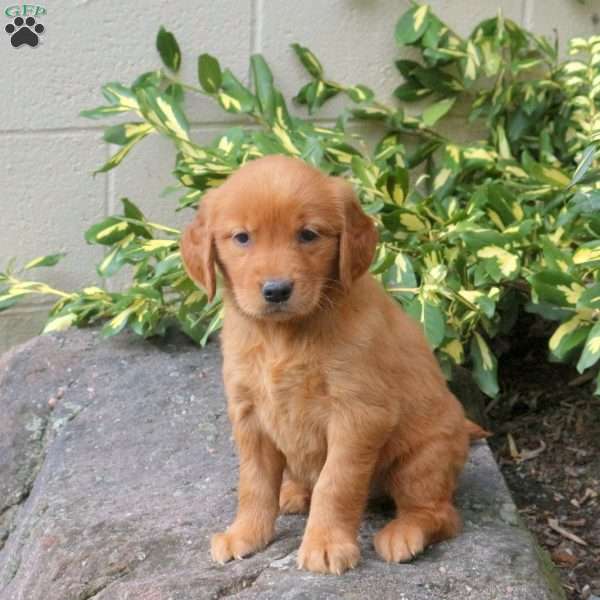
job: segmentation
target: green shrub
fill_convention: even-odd
[[[182,83],[177,76],[182,54],[173,35],[161,28],[156,43],[165,68],[141,75],[130,87],[112,82],[102,88],[107,104],[81,114],[95,119],[125,114],[133,120],[105,128],[104,140],[122,147],[99,171],[116,168],[136,144],[151,133],[168,137],[175,148],[176,210],[196,207],[207,189],[218,185],[242,163],[273,152],[297,156],[327,172],[348,177],[354,184],[366,211],[376,219],[380,230],[380,246],[371,270],[414,318],[419,319],[447,374],[454,363],[470,366],[481,389],[490,397],[498,394],[497,361],[488,343],[499,334],[521,335],[514,325],[522,308],[557,324],[549,343],[552,360],[574,360],[580,372],[593,366],[600,356],[600,281],[600,192],[595,143],[600,137],[597,95],[600,91],[600,37],[570,40],[571,60],[559,61],[556,46],[501,16],[482,21],[467,39],[457,35],[425,6],[416,5],[400,17],[395,34],[399,47],[412,46],[419,59],[395,61],[404,81],[394,93],[404,106],[386,106],[364,85],[347,86],[328,79],[318,59],[306,48],[294,43],[293,49],[311,77],[294,99],[312,114],[331,98],[341,94],[349,100],[333,126],[325,126],[291,115],[264,59],[258,54],[251,58],[253,89],[249,89],[213,57],[204,53],[198,59],[199,87]],[[131,287],[117,294],[93,286],[70,294],[18,277],[11,265],[0,277],[0,311],[33,293],[57,295],[45,332],[103,320],[107,336],[128,327],[142,336],[160,335],[173,324],[201,344],[221,325],[221,299],[209,302],[184,273],[180,260],[177,230],[148,221],[132,202],[123,198],[123,212],[91,226],[84,235],[88,243],[106,246],[106,255],[96,269],[104,279],[128,265],[133,268]],[[247,117],[249,127],[231,127],[205,147],[192,141],[183,105],[188,93],[208,95],[226,111]],[[441,134],[439,124],[451,114],[485,129],[487,138],[462,144]],[[372,152],[351,127],[356,121],[376,121],[383,135]],[[24,269],[55,265],[60,254],[30,262]],[[408,109],[417,100],[421,109]]]

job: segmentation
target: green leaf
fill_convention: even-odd
[[[398,286],[410,288],[417,285],[416,277],[410,259],[402,253],[398,253],[395,259],[394,264],[396,272],[396,282]]]
[[[102,167],[95,171],[94,170],[94,175],[102,172],[106,172],[114,168],[120,164],[127,155],[139,141],[149,133],[149,132],[140,135],[131,139],[131,141],[125,145],[106,162]]]
[[[374,97],[374,93],[371,89],[366,86],[362,85],[359,85],[345,89],[345,93],[355,102],[358,103],[370,101]]]
[[[185,96],[185,92],[183,86],[177,83],[171,83],[165,90],[165,94],[171,98],[172,100],[180,105],[183,103]]]
[[[569,204],[569,208],[573,213],[574,217],[580,214],[588,214],[595,213],[600,211],[600,190],[592,190],[584,192],[577,192],[572,198]]]
[[[115,335],[124,329],[127,324],[138,307],[139,306],[135,303],[130,306],[119,313],[104,325],[102,329],[102,334],[107,337]]]
[[[106,142],[122,146],[128,144],[133,139],[151,132],[152,126],[147,123],[138,122],[136,123],[125,123],[106,128],[104,131],[103,137]]]
[[[411,299],[416,293],[417,282],[416,277],[410,258],[402,253],[398,253],[395,258],[393,264],[384,277],[385,285],[394,296],[404,300]]]
[[[174,35],[161,26],[156,39],[156,47],[164,64],[171,70],[176,73],[178,72],[181,64],[181,52]]]
[[[494,167],[497,157],[496,153],[488,147],[488,148],[477,146],[466,146],[462,148],[462,155],[464,159],[465,165],[471,168],[480,167]]]
[[[122,247],[118,245],[113,247],[111,251],[106,255],[97,267],[98,274],[102,277],[110,277],[119,271],[123,266],[125,258]]]
[[[212,94],[216,93],[221,88],[222,80],[222,75],[220,66],[218,60],[211,55],[206,53],[200,55],[198,59],[198,76],[200,84],[205,91]]]
[[[504,279],[513,279],[520,273],[520,260],[518,255],[507,251],[500,247],[491,245],[485,246],[477,251],[477,257],[483,259],[483,263],[494,281],[498,282]]]
[[[27,263],[24,267],[25,271],[33,268],[53,266],[57,264],[60,260],[67,255],[64,253],[58,253],[56,254],[48,255],[36,258]]]
[[[573,256],[573,262],[577,265],[585,265],[594,264],[596,265],[600,263],[600,240],[584,243],[576,251]]]
[[[221,329],[223,322],[223,311],[221,310],[213,316],[204,333],[199,343],[203,346],[206,344],[210,336],[217,331]]]
[[[429,24],[421,40],[422,45],[427,49],[434,50],[438,48],[441,44],[445,43],[447,36],[447,28],[435,15],[430,12],[428,18]]]
[[[372,120],[376,120],[381,121],[386,119],[389,115],[389,113],[386,109],[372,106],[365,106],[363,107],[351,108],[351,113],[353,117],[357,119]]]
[[[463,363],[464,359],[464,351],[462,343],[457,339],[451,339],[442,346],[440,348],[441,351],[451,359],[453,363],[459,365]]]
[[[6,310],[10,308],[14,305],[21,299],[29,295],[31,293],[27,291],[17,292],[12,291],[6,294],[0,294],[0,312]]]
[[[445,115],[448,113],[453,106],[457,98],[447,98],[431,105],[424,110],[422,114],[422,119],[425,126],[431,127]]]
[[[83,110],[79,113],[82,117],[94,119],[99,119],[129,111],[131,109],[118,105],[116,106],[101,106],[94,109],[87,110]]]
[[[582,345],[586,339],[591,329],[591,325],[583,317],[579,312],[571,318],[560,325],[555,331],[549,341],[549,347],[554,357],[559,360],[565,360],[574,349]]]
[[[554,305],[565,307],[576,305],[584,289],[571,275],[562,271],[548,270],[544,270],[536,273],[528,279],[539,299]]]
[[[185,208],[198,206],[197,205],[204,193],[200,190],[192,189],[178,199],[178,210]]]
[[[140,108],[146,120],[160,132],[179,141],[189,142],[189,125],[186,118],[177,101],[172,97],[162,92],[156,87],[148,85],[143,85],[135,87],[135,93],[139,103]]]
[[[498,394],[499,388],[497,378],[497,361],[484,339],[479,333],[474,332],[470,344],[470,354],[473,364],[473,376],[483,393],[492,398]]]
[[[386,183],[386,187],[391,199],[396,205],[401,206],[404,204],[408,194],[409,186],[409,173],[408,169],[399,167],[390,172]]]
[[[530,313],[537,314],[550,321],[558,321],[562,322],[572,316],[572,310],[559,307],[549,303],[537,301],[539,302],[530,302],[525,305],[525,310]]]
[[[423,86],[421,83],[415,80],[411,80],[395,88],[393,93],[399,100],[409,102],[423,99],[432,93],[431,89]]]
[[[395,61],[395,66],[405,79],[414,79],[414,73],[418,70],[422,68],[420,63],[411,60],[403,59]]]
[[[445,335],[445,321],[443,313],[439,307],[416,296],[406,309],[408,314],[421,323],[426,337],[432,349],[437,348],[443,340]]]
[[[590,287],[586,288],[584,292],[580,295],[577,301],[577,308],[600,309],[600,283],[596,283]]]
[[[131,87],[132,91],[140,87],[149,87],[160,88],[164,78],[164,75],[160,69],[154,71],[146,72],[136,78],[134,82]]]
[[[524,152],[522,162],[524,169],[537,180],[542,183],[546,183],[554,187],[563,188],[567,186],[571,183],[569,178],[562,171],[557,168],[545,166],[538,163],[534,160],[528,152]]]
[[[91,226],[84,234],[85,239],[88,243],[105,245],[110,246],[126,237],[130,232],[130,226],[127,222],[115,217],[111,217]]]
[[[586,174],[594,159],[596,152],[596,146],[592,144],[592,145],[587,146],[583,153],[578,165],[571,178],[571,185],[577,184]]]
[[[479,53],[477,48],[470,39],[467,43],[466,52],[467,56],[462,62],[464,80],[466,85],[473,83],[478,77],[478,70],[481,64]]]
[[[46,324],[42,332],[44,334],[54,332],[63,331],[71,327],[77,319],[77,315],[74,313],[70,313],[61,315],[51,318]]]
[[[427,5],[416,5],[404,13],[396,25],[395,34],[396,43],[401,47],[405,45],[414,43],[423,35],[429,24],[428,18],[429,8]]]
[[[445,96],[453,95],[459,92],[463,91],[464,87],[460,81],[451,75],[437,68],[424,68],[419,66],[412,71],[412,75],[406,79],[410,81],[418,81],[422,86]]]
[[[322,78],[323,72],[322,66],[314,54],[307,48],[296,43],[292,43],[291,46],[305,68],[313,77],[318,79]]]
[[[594,365],[600,357],[600,322],[596,322],[589,333],[586,340],[583,352],[577,364],[577,370],[581,373],[588,368]]]
[[[102,86],[102,93],[105,98],[110,104],[110,106],[101,106],[94,109],[81,111],[80,115],[87,118],[97,119],[125,112],[133,111],[137,111],[139,107],[136,99],[131,89],[117,82],[112,82]]]
[[[465,244],[469,251],[477,251],[487,246],[497,246],[502,247],[510,241],[505,235],[495,230],[474,227],[472,223],[465,221],[464,224],[457,225],[456,230],[458,234]]]
[[[120,198],[123,205],[125,217],[141,221],[146,220],[141,210],[131,201],[127,198]]]
[[[226,68],[222,74],[222,84],[217,96],[218,100],[221,105],[227,112],[236,113],[248,113],[252,112],[256,104],[256,100],[253,94]]]
[[[106,100],[112,104],[131,110],[137,110],[138,104],[132,89],[117,82],[112,82],[105,84],[102,88],[102,93]]]
[[[251,56],[251,65],[252,73],[256,94],[261,112],[268,122],[273,122],[275,115],[275,91],[273,85],[273,77],[270,69],[263,57],[258,54]]]

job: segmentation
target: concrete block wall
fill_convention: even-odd
[[[86,120],[78,116],[80,110],[102,104],[99,86],[110,81],[130,82],[140,73],[160,65],[153,42],[161,24],[175,33],[183,52],[182,80],[196,82],[196,57],[204,51],[212,54],[247,82],[249,55],[261,51],[272,66],[278,85],[289,99],[307,78],[288,45],[295,41],[314,49],[332,78],[349,83],[365,82],[385,98],[400,81],[392,62],[399,54],[392,35],[398,17],[409,5],[408,0],[181,0],[174,4],[155,0],[126,4],[113,0],[66,0],[41,2],[48,14],[37,18],[45,27],[39,46],[13,48],[3,27],[12,20],[4,14],[4,9],[17,3],[7,1],[0,14],[0,108],[0,267],[14,256],[22,263],[36,256],[64,250],[69,256],[56,268],[31,272],[35,276],[68,291],[98,281],[93,264],[101,258],[101,249],[84,244],[82,231],[95,221],[117,210],[120,196],[129,196],[157,221],[178,225],[190,215],[174,215],[171,198],[159,198],[160,191],[172,182],[173,153],[169,143],[157,137],[145,139],[118,168],[107,175],[90,176],[115,150],[102,142],[102,122]],[[570,36],[598,34],[600,6],[595,0],[572,0],[430,0],[432,7],[460,33],[467,34],[475,23],[501,9],[505,15],[541,33],[552,35],[556,28],[563,41]],[[0,351],[39,332],[49,305],[40,300],[0,314]],[[234,119],[201,97],[187,104],[196,140],[210,138]],[[332,117],[336,109],[326,107],[319,118]]]

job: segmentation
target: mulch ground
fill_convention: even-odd
[[[595,381],[583,381],[575,369],[569,366],[549,363],[547,359],[547,339],[525,336],[519,347],[510,349],[500,360],[501,396],[487,407],[495,436],[489,440],[522,517],[539,542],[549,553],[558,570],[569,600],[589,599],[600,595],[600,397],[594,396]]]

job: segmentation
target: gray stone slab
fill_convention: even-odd
[[[201,351],[179,337],[163,342],[145,342],[125,334],[106,342],[93,329],[36,338],[0,358],[0,600],[189,600],[226,597],[252,599],[358,599],[541,600],[562,598],[549,563],[520,523],[506,486],[485,443],[474,445],[461,483],[458,500],[466,525],[461,537],[432,547],[411,564],[389,565],[378,559],[372,546],[372,535],[391,516],[390,507],[370,506],[361,531],[362,560],[357,569],[340,577],[317,575],[296,570],[295,561],[305,520],[301,517],[280,517],[275,541],[261,554],[220,567],[209,560],[209,536],[229,523],[235,511],[237,464],[227,419],[220,374],[220,354],[215,343]]]

